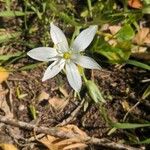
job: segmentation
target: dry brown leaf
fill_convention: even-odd
[[[132,49],[132,56],[137,58],[139,59],[148,60],[149,62],[150,58],[150,54],[147,49],[147,46],[150,45],[150,28],[141,28],[135,36],[133,40],[134,43],[138,45],[136,47],[135,45]]]
[[[3,150],[18,150],[14,145],[10,144],[2,143],[1,145],[0,143],[0,148]]]
[[[150,44],[150,32],[149,33],[146,37],[144,41],[145,44]],[[150,30],[149,30],[150,31]]]
[[[9,75],[9,73],[5,68],[1,67],[0,68],[0,83],[1,83],[6,80],[7,80],[7,79]]]
[[[50,150],[66,150],[78,148],[82,150],[86,147],[88,146],[84,143],[81,143],[81,142],[80,138],[76,138],[64,139],[57,138],[53,136],[49,135],[46,136],[40,140],[38,141],[40,142],[44,145]],[[64,132],[68,134],[68,133],[74,135],[74,134],[79,136],[79,137],[83,138],[87,136],[88,135],[77,127],[78,126],[72,125],[66,125],[68,126],[60,127],[59,126],[59,130]]]
[[[65,139],[61,139],[53,137],[54,136],[47,135],[47,136],[43,138],[40,140],[38,141],[40,142],[44,145],[50,150],[67,150],[71,149],[70,150],[72,149],[79,148],[83,150],[86,146],[87,148],[87,145],[83,143],[80,142],[79,139],[75,138]]]
[[[64,126],[62,127],[58,127],[65,132],[69,132],[73,134],[77,134],[82,138],[88,137],[87,136],[87,134],[76,126],[74,125],[69,124],[69,125]]]
[[[139,45],[146,44],[150,44],[150,29],[148,28],[141,28],[135,36],[133,40],[133,42]]]
[[[65,107],[68,102],[69,101],[56,97],[54,97],[48,100],[50,105],[56,110],[59,111]]]
[[[109,24],[103,24],[100,29],[100,31],[107,31],[109,28]]]
[[[82,143],[76,143],[71,145],[70,145],[63,148],[63,150],[70,150],[78,148],[81,150],[83,150],[88,146],[86,144]]]
[[[123,108],[125,111],[129,111],[130,109],[129,103],[127,101],[123,101],[121,104]]]
[[[61,87],[59,87],[59,91],[62,93],[65,98],[67,98],[69,95],[66,89],[65,89]]]
[[[131,49],[132,55],[132,56],[136,58],[141,59],[148,61],[150,60],[150,54],[147,50],[147,47],[139,46],[135,46]]]
[[[140,0],[128,0],[128,5],[133,8],[139,9],[143,7],[143,6]]]
[[[134,46],[131,50],[132,53],[141,53],[139,54],[143,53],[146,53],[147,49],[147,47],[138,46]]]
[[[112,39],[107,42],[112,46],[116,46],[117,44],[117,40],[116,39]]]
[[[114,26],[109,26],[109,29],[112,35],[115,35],[121,28],[121,26],[117,25],[112,25]]]
[[[141,59],[148,61],[150,61],[150,54],[146,53],[133,53],[132,56],[136,58]]]
[[[39,140],[39,142],[40,142],[44,145],[50,150],[60,150],[57,148],[60,148],[56,145],[52,143],[56,140],[58,139],[52,136],[48,135],[49,136],[46,136]]]
[[[60,138],[53,137],[55,136],[47,135],[47,139],[51,142],[53,142],[58,139]]]
[[[80,142],[80,139],[78,138],[72,138],[68,139],[62,140],[56,143],[57,146],[62,146],[65,145],[63,146],[68,145],[73,143],[77,143]]]
[[[45,100],[43,99],[48,99],[49,98],[49,94],[44,91],[41,91],[41,92],[38,97],[38,100],[39,102]]]
[[[10,108],[6,100],[6,96],[8,92],[8,90],[3,89],[1,85],[0,83],[0,98],[1,96],[0,105],[0,109],[4,111],[3,112],[6,114],[4,115],[10,118],[14,117],[13,116],[13,113],[12,113]]]

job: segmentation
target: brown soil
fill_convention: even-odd
[[[70,88],[66,80],[66,77],[62,74],[60,74],[54,78],[49,80],[45,82],[41,82],[41,78],[46,67],[47,66],[36,68],[30,71],[15,72],[11,74],[7,82],[2,85],[2,89],[9,89],[7,96],[9,101],[11,101],[12,110],[14,118],[20,121],[37,124],[39,126],[52,127],[57,125],[61,123],[70,116],[70,115],[78,106],[81,103],[79,99],[73,99],[73,92]],[[141,81],[148,78],[148,72],[134,67],[127,67],[117,68],[110,66],[110,67],[101,71],[94,71],[91,78],[94,79],[104,96],[107,102],[103,107],[107,112],[109,118],[114,122],[121,121],[127,112],[128,107],[130,108],[136,104],[140,100],[146,86],[147,85]],[[126,140],[131,142],[131,138],[132,132],[139,138],[143,139],[141,135],[148,131],[137,129],[131,132],[131,131],[118,130],[110,135],[108,137],[108,133],[110,129],[110,125],[109,124],[104,117],[101,112],[101,107],[95,104],[87,95],[84,90],[81,91],[81,95],[86,96],[89,101],[89,105],[84,112],[83,107],[76,113],[76,118],[64,124],[72,124],[76,125],[81,129],[86,132],[89,136],[101,138],[106,137],[114,141]],[[142,101],[127,117],[126,122],[140,122],[142,119],[146,121],[150,121],[149,111],[150,105],[149,101]],[[62,98],[63,96],[58,87],[57,88],[58,82],[68,94],[69,100],[66,106],[60,111],[55,110],[49,103],[50,99],[55,97]],[[22,138],[29,138],[33,136],[32,132],[20,129],[17,129],[17,134]],[[49,95],[48,99],[43,99],[38,102],[38,96],[43,90]],[[34,120],[29,109],[30,105],[34,106],[37,112],[37,116]],[[21,99],[18,98],[16,93],[17,89],[24,94],[28,95]],[[2,129],[1,131],[2,133],[0,137],[2,138],[7,135]],[[10,91],[11,89],[11,100],[10,99]],[[25,150],[26,145],[22,147]],[[34,145],[34,147],[40,148],[39,147]],[[90,74],[90,72],[87,73]]]

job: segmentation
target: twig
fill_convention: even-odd
[[[150,79],[145,79],[140,81],[143,83],[150,82]]]
[[[67,124],[73,120],[74,120],[74,119],[77,115],[78,111],[79,112],[83,105],[85,101],[84,99],[83,99],[79,106],[72,112],[68,118],[64,120],[59,124],[56,126],[63,126]]]
[[[89,137],[91,136],[84,137],[84,138],[76,134],[73,134],[69,132],[66,132],[62,130],[58,127],[46,128],[48,127],[38,127],[35,125],[28,123],[20,121],[14,119],[10,119],[6,117],[2,116],[0,116],[0,122],[7,124],[24,129],[30,130],[34,130],[35,131],[38,133],[43,133],[51,135],[56,137],[63,138],[77,138],[81,140],[79,141],[89,144],[93,144],[98,145],[109,148],[113,149],[124,150],[141,150],[143,149],[131,147],[127,145],[123,144],[116,143],[109,140],[105,138],[100,138],[102,139],[97,138]]]
[[[133,111],[140,103],[140,101],[139,101],[132,107],[131,107],[125,115],[123,119],[123,121],[125,121],[127,117],[129,114],[129,112],[130,114],[132,110]]]
[[[10,106],[10,110],[13,114],[13,103],[12,94],[12,90],[8,82],[6,80],[5,83],[7,86],[9,90],[9,99],[8,97],[9,101],[8,102]]]
[[[20,140],[26,142],[26,139],[23,138],[18,136],[19,135],[17,135],[13,133],[13,128],[12,130],[11,126],[7,125],[5,131],[6,129],[6,132],[12,139],[17,145],[22,147],[23,146],[27,146],[30,144],[22,144],[20,141]]]

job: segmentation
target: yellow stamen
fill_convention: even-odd
[[[66,59],[70,59],[71,58],[71,54],[69,52],[65,52],[63,55],[63,58]]]

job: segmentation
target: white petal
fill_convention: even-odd
[[[64,67],[65,62],[62,58],[61,60],[56,61],[51,64],[46,70],[42,79],[42,81],[44,81],[48,79],[52,78],[60,72]]]
[[[60,51],[64,52],[68,51],[69,47],[68,48],[68,43],[66,37],[60,28],[59,28],[52,23],[51,24],[51,30],[50,28],[51,37],[55,45],[57,46]]]
[[[76,63],[82,67],[84,68],[91,69],[101,69],[100,65],[92,58],[85,56],[82,56],[78,57],[75,61],[74,59],[75,63]]]
[[[93,39],[96,33],[98,27],[96,25],[92,25],[94,26],[91,26],[88,28],[82,31],[76,38],[73,43],[71,47],[73,50],[83,51],[89,46]]]
[[[80,74],[77,67],[74,63],[70,62],[66,64],[66,73],[68,81],[71,87],[77,92],[79,92],[81,88],[82,84],[82,82]]]
[[[34,59],[41,61],[52,61],[56,59],[57,58],[53,58],[56,57],[58,53],[57,53],[56,49],[48,47],[37,47],[39,48],[35,48],[31,50],[27,53],[27,55]]]

